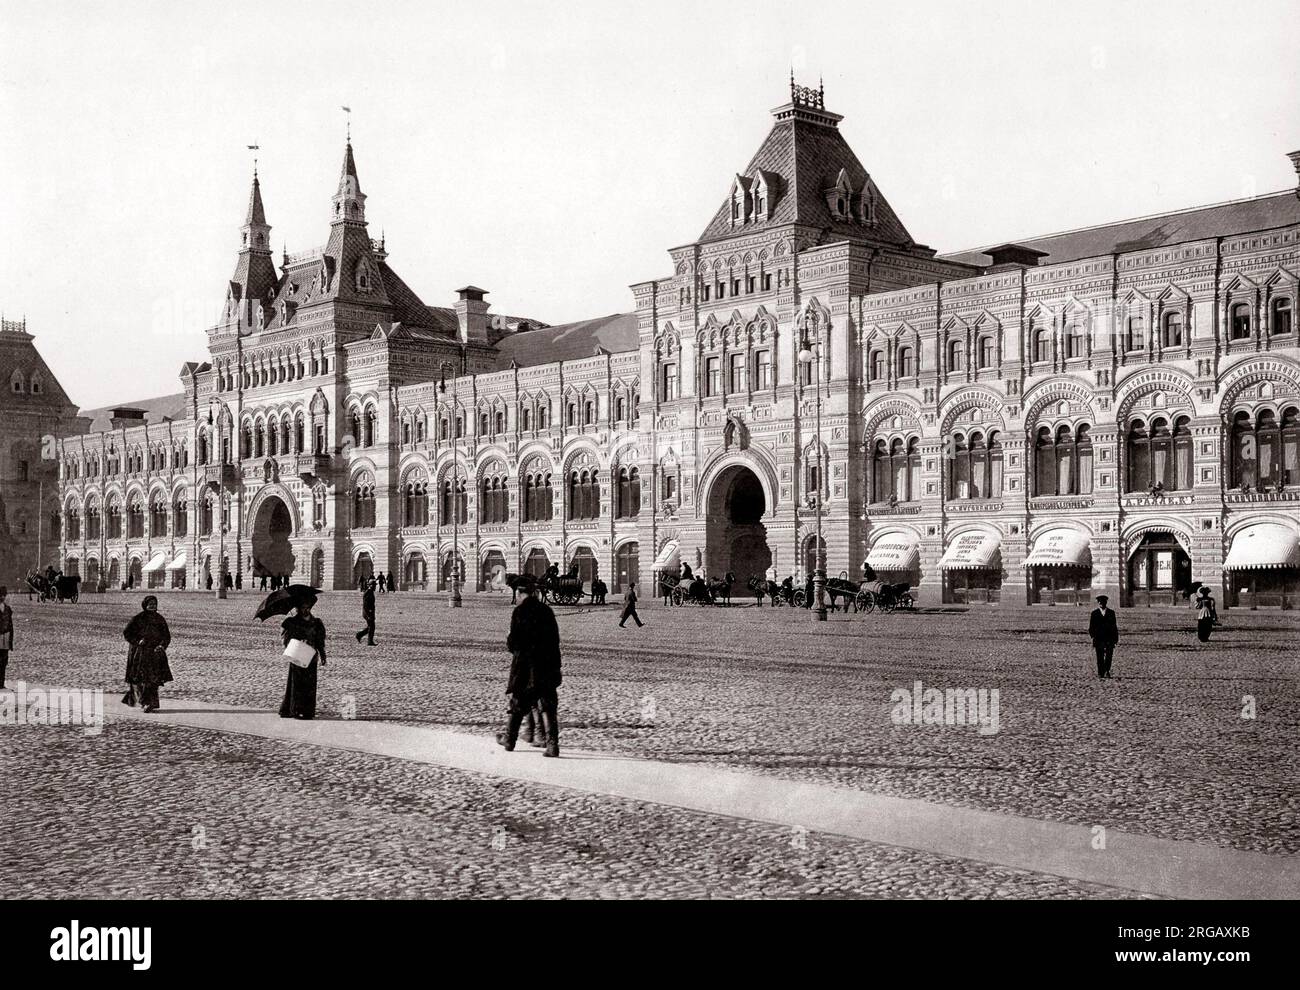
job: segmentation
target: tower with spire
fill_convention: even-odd
[[[245,220],[241,228],[240,248],[235,271],[230,281],[226,309],[227,322],[245,326],[252,325],[255,318],[254,307],[267,302],[273,296],[279,279],[273,259],[270,238],[271,227],[267,222],[261,194],[259,176],[255,165]]]
[[[357,173],[353,152],[349,137],[345,151],[338,188],[332,200],[333,206],[333,214],[332,223],[357,223],[363,226],[366,224],[364,206],[366,196],[361,190]]]

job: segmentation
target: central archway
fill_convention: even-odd
[[[293,534],[293,520],[288,505],[278,496],[268,496],[259,507],[254,518],[252,535],[253,577],[281,575],[292,575],[295,570],[295,559],[290,539]]]
[[[759,478],[751,469],[742,465],[732,465],[722,470],[712,483],[708,499],[706,540],[708,551],[709,576],[720,577],[729,570],[741,586],[752,577],[763,578],[773,561],[762,520],[767,510],[765,491]]]

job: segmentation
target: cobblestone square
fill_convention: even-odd
[[[1285,857],[1299,851],[1296,650],[1300,622],[1288,613],[1229,610],[1209,645],[1197,643],[1191,609],[1123,609],[1113,682],[1096,680],[1083,608],[1055,607],[833,616],[823,625],[792,609],[666,607],[645,603],[643,629],[618,629],[616,608],[557,608],[565,654],[560,710],[564,754],[618,754],[671,764],[695,764],[1037,820]],[[0,768],[9,784],[2,829],[11,852],[0,865],[3,896],[173,897],[646,896],[709,897],[1117,897],[1139,892],[889,845],[410,762],[347,749],[111,717],[99,736],[71,727],[2,726]],[[503,719],[509,596],[470,596],[458,612],[431,595],[380,595],[377,646],[358,646],[359,595],[324,593],[317,611],[329,629],[330,663],[322,670],[318,718],[491,735]],[[163,715],[200,702],[253,710],[275,723],[286,671],[276,626],[252,621],[260,596],[243,592],[223,602],[192,593],[163,595],[161,609],[171,625],[173,682],[163,690]],[[120,630],[138,607],[137,596],[110,594],[61,605],[15,601],[16,636],[7,682],[103,689],[109,700],[121,695],[125,649]],[[923,687],[998,692],[996,732],[970,725],[900,724],[891,694]]]

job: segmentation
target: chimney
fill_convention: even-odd
[[[1300,151],[1294,151],[1288,154],[1288,157],[1296,171],[1298,179],[1296,191],[1297,198],[1300,198]]]
[[[490,304],[483,300],[488,291],[470,285],[457,290],[458,298],[455,308],[458,320],[461,343],[472,343],[487,344],[489,340],[489,323],[487,314]]]

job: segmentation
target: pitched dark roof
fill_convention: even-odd
[[[701,236],[700,241],[710,241],[767,227],[795,223],[828,229],[836,237],[864,239],[911,247],[915,241],[876,187],[876,223],[871,225],[836,219],[826,201],[825,190],[833,186],[840,171],[844,169],[855,194],[862,191],[871,177],[836,127],[795,117],[777,121],[740,176],[749,179],[760,169],[779,176],[780,182],[766,220],[733,227],[730,220],[730,200],[725,200]]]
[[[497,345],[498,369],[503,370],[510,367],[512,360],[520,367],[537,366],[554,362],[593,357],[598,346],[612,353],[635,351],[639,349],[639,329],[636,314],[615,314],[609,316],[507,335]]]
[[[111,429],[112,410],[121,408],[142,409],[145,413],[145,422],[152,424],[160,423],[165,419],[183,419],[187,413],[185,393],[180,393],[137,401],[117,403],[112,406],[80,411],[79,415],[92,419],[90,432],[102,432]]]
[[[1052,264],[1092,257],[1143,250],[1180,243],[1274,228],[1300,223],[1300,199],[1293,190],[1258,197],[1123,221],[1110,224],[1024,239],[1015,240],[1015,244],[1047,253],[1041,264]],[[984,249],[974,249],[939,256],[946,260],[987,267],[991,262]]]
[[[36,347],[33,336],[25,331],[0,330],[0,409],[8,407],[29,409],[38,406],[51,409],[71,407],[72,403],[61,384]],[[19,371],[25,379],[25,388],[30,388],[31,375],[40,374],[42,393],[35,395],[25,392],[20,395],[12,393],[10,386],[11,378],[15,370]]]

